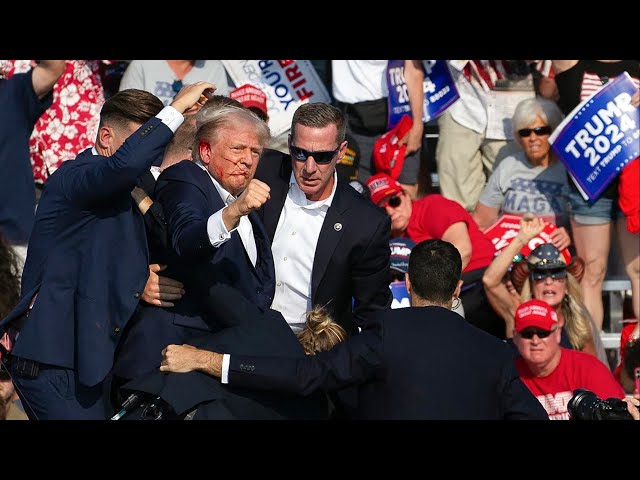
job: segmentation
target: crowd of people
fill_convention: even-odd
[[[138,393],[162,398],[173,419],[570,419],[573,392],[584,388],[601,398],[624,399],[630,418],[640,419],[639,307],[640,303],[640,242],[628,191],[616,179],[595,202],[585,202],[551,146],[550,136],[572,109],[610,79],[625,71],[640,85],[639,61],[446,61],[460,98],[437,119],[439,135],[436,157],[441,190],[433,189],[421,164],[425,75],[429,65],[420,60],[402,60],[412,121],[401,139],[400,169],[376,171],[381,138],[390,130],[386,60],[332,60],[327,86],[333,101],[303,103],[293,111],[285,148],[271,135],[267,96],[252,84],[234,86],[220,60],[78,61],[77,60],[0,61],[0,165],[6,166],[0,189],[0,418],[102,420],[139,411]],[[612,373],[601,338],[603,322],[602,285],[615,222],[625,269],[631,283],[630,305],[618,368]],[[500,252],[484,232],[504,214],[520,216],[519,231]],[[555,226],[548,240],[523,257],[521,251],[550,224]],[[640,91],[630,99],[636,111],[640,105]]]

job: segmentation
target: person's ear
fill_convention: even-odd
[[[112,145],[114,136],[114,132],[112,127],[105,125],[99,127],[97,142],[97,146],[103,151],[110,150]]]
[[[459,298],[460,294],[461,288],[464,282],[463,280],[459,280],[456,288],[453,295],[454,298]]]
[[[198,148],[199,148],[199,152],[201,160],[204,165],[208,165],[211,161],[212,155],[212,150],[211,146],[208,142],[204,141],[200,141]]]
[[[340,162],[346,153],[348,142],[349,141],[345,140],[341,143],[340,149],[338,153],[338,163]]]
[[[411,295],[411,285],[410,278],[408,273],[405,273],[405,283],[406,289],[408,294]]]

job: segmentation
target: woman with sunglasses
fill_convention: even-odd
[[[503,159],[494,170],[483,191],[472,215],[482,231],[488,228],[503,214],[523,215],[530,212],[560,227],[552,235],[553,244],[560,250],[568,247],[571,241],[566,229],[569,225],[567,205],[567,176],[565,168],[552,151],[549,136],[562,120],[562,113],[555,103],[539,97],[527,99],[519,103],[514,113],[512,120],[514,135],[521,148],[519,152]]]
[[[543,300],[554,309],[558,317],[559,326],[563,331],[563,346],[593,354],[608,365],[606,354],[597,329],[584,304],[582,291],[578,282],[584,270],[584,262],[577,256],[568,266],[559,250],[552,244],[542,244],[535,248],[528,258],[511,267],[512,260],[529,241],[538,235],[544,229],[544,220],[527,215],[521,219],[519,233],[502,251],[487,268],[483,277],[484,286],[491,305],[502,317],[506,324],[505,334],[509,339],[513,336],[515,311],[523,302],[533,299]]]

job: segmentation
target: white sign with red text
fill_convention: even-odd
[[[269,120],[269,127],[273,137],[289,131],[293,114],[300,104],[318,102],[330,103],[331,98],[315,69],[309,60],[222,60],[224,66],[232,80],[237,86],[249,83],[259,88],[266,94]]]

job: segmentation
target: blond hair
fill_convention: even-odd
[[[306,313],[306,327],[300,332],[296,334],[303,347],[306,355],[313,355],[318,352],[326,351],[330,349],[338,343],[344,341],[347,336],[346,331],[337,323],[333,319],[326,309],[321,306],[316,306],[310,311]]]
[[[586,344],[594,340],[590,317],[583,302],[583,297],[581,288],[577,280],[571,273],[567,272],[566,283],[567,290],[560,306],[560,310],[564,317],[564,328],[567,334],[569,340],[574,349],[582,351]],[[527,277],[523,284],[522,293],[520,299],[524,302],[532,299],[532,287],[530,277]]]

